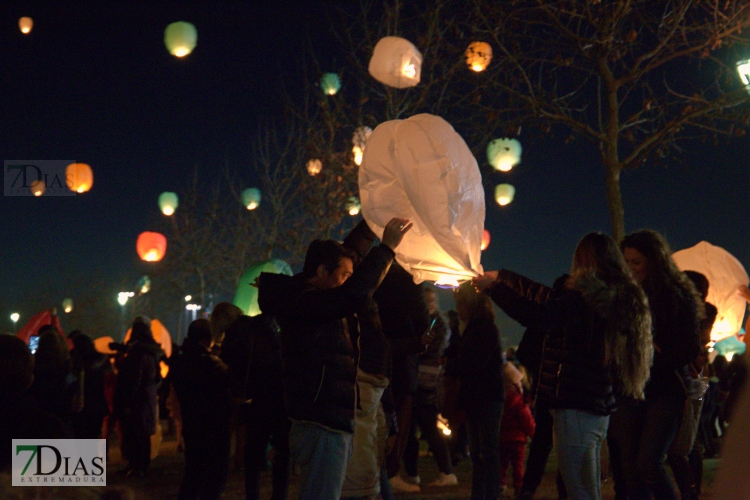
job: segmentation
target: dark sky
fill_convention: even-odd
[[[324,19],[326,3],[279,0],[271,2],[198,3],[54,2],[5,5],[0,12],[0,150],[4,159],[72,159],[92,165],[95,183],[91,192],[75,197],[1,197],[0,212],[0,331],[10,329],[9,314],[16,309],[26,318],[35,312],[28,305],[46,287],[75,298],[75,290],[66,290],[74,275],[100,274],[113,280],[135,279],[145,271],[134,250],[138,233],[152,228],[158,214],[157,197],[164,190],[181,190],[197,164],[206,175],[219,175],[226,159],[240,167],[249,155],[249,144],[260,120],[272,118],[279,112],[277,89],[281,81],[293,91],[301,86],[294,67],[305,51],[308,32],[324,66],[334,61],[326,48],[336,45]],[[548,284],[568,269],[576,241],[589,230],[609,231],[603,172],[591,144],[580,142],[565,145],[554,139],[526,139],[522,134],[523,161],[511,174],[490,173],[493,183],[511,181],[517,190],[515,202],[501,210],[488,195],[487,225],[493,240],[482,261],[486,269],[506,267]],[[750,139],[743,137],[717,147],[687,144],[684,163],[664,167],[648,163],[637,171],[622,173],[622,185],[627,231],[650,227],[665,234],[675,251],[705,240],[728,249],[746,266],[750,261]],[[196,51],[181,61],[169,55],[162,42],[165,25],[178,20],[191,21],[199,31]],[[25,36],[18,31],[18,18],[25,15],[34,18],[33,32]]]

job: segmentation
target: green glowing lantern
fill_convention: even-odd
[[[320,84],[321,88],[326,95],[335,95],[339,91],[341,87],[341,83],[339,78],[337,74],[333,73],[326,73],[321,76]]]
[[[346,203],[346,209],[349,215],[354,216],[358,215],[361,210],[361,203],[358,197],[349,197]]]
[[[242,193],[242,202],[245,207],[249,210],[254,210],[259,206],[261,199],[261,193],[259,189],[255,188],[246,188]]]
[[[240,278],[238,287],[234,297],[233,304],[240,308],[244,314],[251,316],[255,316],[261,313],[258,304],[258,289],[252,285],[262,272],[280,274],[291,276],[292,272],[291,268],[285,261],[278,259],[271,259],[250,266]]]
[[[65,313],[69,313],[72,312],[73,308],[73,301],[71,298],[67,298],[62,301],[62,303],[63,309]]]
[[[513,201],[515,193],[515,189],[512,185],[508,184],[498,184],[495,189],[495,199],[498,204],[502,206],[507,205]]]
[[[181,58],[187,56],[193,51],[197,43],[197,31],[194,25],[188,22],[182,21],[169,24],[166,28],[164,34],[164,43],[170,53],[176,57]]]
[[[158,202],[160,209],[164,215],[170,216],[174,214],[175,211],[179,204],[178,199],[178,195],[173,192],[164,192],[158,197]]]
[[[496,139],[490,142],[487,148],[487,157],[490,164],[496,169],[505,172],[509,171],[521,161],[522,147],[519,141],[515,139],[503,138],[501,139]]]

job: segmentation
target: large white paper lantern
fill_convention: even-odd
[[[379,40],[374,49],[372,57],[369,63],[368,70],[371,76],[383,84],[396,88],[404,88],[416,86],[420,81],[421,75],[422,55],[412,43],[404,38],[389,36]]]
[[[485,204],[481,176],[477,163],[466,144],[449,123],[436,115],[420,114],[405,120],[395,120],[381,123],[369,137],[359,176],[359,187],[363,216],[375,234],[382,237],[384,227],[392,217],[408,218],[414,225],[396,249],[396,260],[413,275],[414,282],[433,281],[437,284],[456,285],[482,273],[480,249],[485,219]]]
[[[731,254],[721,247],[715,246],[705,241],[701,241],[697,245],[674,253],[673,258],[679,269],[683,271],[691,270],[699,272],[705,275],[709,282],[707,301],[717,307],[718,313],[711,335],[711,340],[715,342],[734,335],[740,331],[745,312],[746,302],[738,293],[738,288],[742,285],[747,286],[750,280],[746,271],[741,263]]]
[[[496,169],[505,172],[510,171],[513,167],[519,163],[521,159],[522,149],[520,142],[515,139],[501,138],[503,139],[496,139],[490,142],[487,148],[487,154],[488,162]]]

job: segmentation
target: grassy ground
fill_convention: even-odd
[[[165,440],[161,446],[160,455],[153,461],[148,476],[142,479],[126,478],[117,475],[116,471],[123,467],[118,447],[111,447],[108,463],[108,486],[120,489],[125,493],[124,498],[150,500],[175,498],[182,477],[183,459],[182,454],[177,453],[174,440]],[[454,487],[434,488],[423,487],[420,494],[398,495],[399,499],[470,499],[471,467],[468,461],[464,460],[456,468],[455,472],[459,479],[459,485]],[[546,500],[557,500],[557,493],[554,480],[557,466],[553,452],[548,465],[544,478],[535,498]],[[244,498],[244,476],[240,470],[234,469],[230,475],[224,496],[224,500],[238,500]],[[429,483],[438,476],[438,470],[432,457],[424,454],[420,457],[419,468],[423,484]],[[710,491],[718,464],[718,459],[711,459],[704,462],[704,488],[702,498],[708,500],[712,499]],[[261,494],[262,498],[270,498],[270,475],[267,471],[262,477]],[[606,480],[603,484],[603,499],[609,500],[614,498],[612,480]],[[297,498],[298,490],[298,478],[293,476],[291,481],[289,499]],[[512,498],[510,494],[506,498]]]

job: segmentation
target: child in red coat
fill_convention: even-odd
[[[500,487],[502,492],[507,491],[507,475],[509,466],[513,467],[513,485],[516,495],[521,491],[524,473],[524,465],[527,439],[534,436],[535,424],[530,408],[524,398],[522,385],[523,373],[511,362],[506,362],[504,368],[505,400],[500,429]]]

